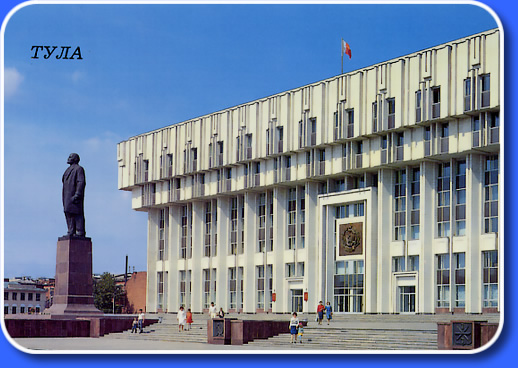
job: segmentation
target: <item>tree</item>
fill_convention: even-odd
[[[112,313],[114,305],[114,299],[116,303],[115,306],[115,313],[121,313],[120,306],[117,302],[118,301],[122,300],[124,292],[121,287],[117,286],[115,279],[113,275],[107,272],[102,274],[100,279],[94,282],[94,290],[93,294],[95,307],[104,312],[105,313]]]

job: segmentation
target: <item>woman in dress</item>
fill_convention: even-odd
[[[290,320],[290,326],[289,324],[290,329],[291,339],[291,343],[296,343],[296,339],[298,331],[297,331],[299,323],[299,321],[297,317],[297,313],[295,312],[294,312]]]
[[[330,302],[328,301],[325,307],[326,316],[327,320],[327,324],[329,325],[329,323],[332,318],[332,308]]]
[[[186,322],[186,313],[184,310],[183,306],[181,306],[177,314],[177,317],[179,325],[179,332],[183,331],[184,330],[184,326]]]

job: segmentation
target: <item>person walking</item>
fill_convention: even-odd
[[[296,339],[298,331],[297,330],[299,323],[299,321],[297,317],[297,314],[298,313],[294,312],[291,317],[289,326],[290,328],[291,339],[291,343],[296,343]]]
[[[320,301],[317,307],[318,323],[320,325],[322,324],[323,316],[325,308],[325,307],[322,301]]]
[[[186,314],[186,318],[187,330],[191,330],[191,326],[193,322],[193,318],[191,310],[192,309],[188,309]]]
[[[143,331],[144,324],[145,320],[145,315],[142,309],[140,309],[139,312],[140,312],[138,318],[138,323],[139,333],[142,333]]]
[[[179,332],[181,332],[185,329],[184,328],[186,321],[186,313],[183,307],[184,306],[180,306],[177,316]]]
[[[330,302],[328,301],[325,307],[326,316],[327,320],[327,324],[329,325],[329,323],[332,318],[332,308]]]
[[[136,318],[135,317],[132,323],[132,328],[131,333],[137,333],[138,325],[138,319]]]
[[[302,341],[304,330],[302,322],[299,322],[298,329],[298,335],[299,343],[302,343]]]

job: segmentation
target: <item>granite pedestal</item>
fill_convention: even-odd
[[[55,287],[53,301],[53,305],[45,312],[50,314],[53,318],[67,317],[74,316],[78,317],[103,315],[103,313],[94,306],[92,271],[92,245],[91,238],[84,237],[65,236],[58,238],[57,246]]]

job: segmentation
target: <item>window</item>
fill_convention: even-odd
[[[191,171],[196,171],[197,169],[197,148],[192,148],[191,151],[191,156],[192,160],[191,165]]]
[[[229,309],[236,309],[237,303],[237,272],[236,267],[232,267],[234,268],[228,268],[228,278],[229,282],[228,286],[229,294]]]
[[[300,233],[300,237],[299,248],[305,248],[305,194],[305,188],[303,187],[299,187],[299,213]]]
[[[272,296],[273,288],[273,265],[268,263],[267,268],[267,291],[268,295],[267,299],[268,303],[268,309],[271,310],[273,305],[273,294]]]
[[[296,267],[296,275],[299,277],[303,277],[305,274],[305,263],[303,262],[297,262]]]
[[[347,111],[346,109],[347,125],[347,137],[350,138],[354,137],[354,109],[348,109]]]
[[[204,222],[205,226],[204,249],[204,256],[206,257],[210,257],[211,255],[211,251],[212,229],[212,204],[211,202],[207,202],[206,204],[205,202],[205,217],[204,215],[205,223]]]
[[[266,220],[266,193],[260,193],[258,200],[258,241],[257,252],[261,252],[261,253],[265,251],[265,242]]]
[[[389,147],[389,135],[385,135],[380,138],[381,140],[381,163],[384,164],[388,163],[389,159],[390,159],[389,154],[388,145]]]
[[[489,107],[490,103],[490,76],[491,75],[487,74],[485,75],[481,75],[480,77],[481,103],[481,108],[488,107]]]
[[[255,181],[255,185],[258,186],[260,185],[260,175],[261,167],[260,162],[255,162],[253,163],[254,177]]]
[[[436,276],[437,288],[437,307],[441,308],[449,308],[450,304],[450,288],[449,284],[450,276],[450,259],[449,254],[441,254],[437,256],[437,272]]]
[[[402,132],[400,132],[396,134],[396,160],[399,161],[404,159],[404,133]]]
[[[303,121],[299,121],[299,148],[303,148],[305,145],[305,128],[304,123]]]
[[[295,277],[296,275],[295,263],[286,263],[285,269],[286,271],[286,277]]]
[[[408,256],[408,265],[407,270],[410,271],[419,271],[419,257],[418,255],[414,255],[412,256]]]
[[[20,293],[20,300],[23,301],[25,300],[25,293]]]
[[[411,197],[411,210],[410,223],[411,239],[415,240],[419,239],[420,233],[420,168],[412,168],[411,171],[412,174],[411,181],[410,193]]]
[[[431,128],[430,126],[426,126],[423,131],[424,149],[425,153],[424,151],[425,156],[427,156],[431,155]]]
[[[217,144],[217,165],[221,166],[222,164],[223,166],[224,145],[224,142],[222,141],[218,141]]]
[[[450,163],[444,163],[439,165],[439,170],[437,182],[437,217],[438,233],[438,237],[446,237],[450,236]]]
[[[487,113],[488,126],[489,132],[488,131],[489,137],[488,141],[491,144],[499,143],[499,113],[497,112],[490,112],[492,113]]]
[[[160,209],[159,217],[158,242],[158,260],[163,260],[167,259],[166,254],[166,241],[167,233],[168,213],[168,208]]]
[[[8,292],[4,292],[4,300],[8,300],[9,294]]]
[[[480,137],[481,137],[480,133],[481,129],[480,121],[480,117],[478,115],[472,118],[472,147],[479,147],[481,144]]]
[[[372,127],[373,133],[376,133],[378,130],[378,106],[377,102],[373,102],[375,103],[372,103]]]
[[[181,213],[181,231],[180,252],[180,258],[182,259],[186,259],[187,257],[187,253],[188,231],[188,208],[185,204],[185,206],[182,206]]]
[[[456,191],[455,210],[455,234],[458,236],[462,236],[466,235],[466,161],[458,161],[456,164],[455,191]]]
[[[449,127],[448,123],[442,123],[440,127],[440,145],[441,153],[448,153],[449,149]]]
[[[363,312],[364,290],[364,260],[351,261],[339,261],[335,262],[334,289],[334,312],[348,312],[359,313]]]
[[[316,123],[316,118],[310,118],[309,120],[311,128],[310,143],[312,146],[316,144],[316,130],[317,132]]]
[[[214,153],[213,143],[209,143],[208,147],[209,153],[209,168],[211,168],[215,166]]]
[[[202,272],[204,289],[203,292],[203,305],[206,310],[210,307],[211,299],[211,276],[210,269],[203,269]]]
[[[405,270],[405,257],[403,256],[392,257],[392,272],[404,272]]]
[[[482,267],[483,279],[483,307],[498,307],[498,255],[497,251],[486,251],[482,253],[483,263]]]
[[[17,308],[16,306],[12,306],[11,310],[11,314],[17,314]]]
[[[499,161],[498,156],[488,156],[485,161],[484,195],[484,233],[498,233],[498,181]]]
[[[245,215],[244,196],[242,195],[238,197],[238,198],[240,218],[240,225],[239,225],[241,230],[240,245],[239,253],[242,254],[244,251],[245,235],[244,237],[245,221]]]
[[[40,293],[36,293],[35,296],[35,301],[40,301],[41,299],[41,295]]]
[[[166,288],[164,285],[165,281],[167,278],[167,271],[165,272],[157,272],[157,308],[163,310],[164,312],[167,308],[167,299],[165,296],[165,292]]]
[[[440,117],[440,87],[434,87],[431,89],[432,101],[432,119],[435,119]]]
[[[238,199],[239,198],[235,197],[231,199],[230,220],[230,254],[234,255],[237,254],[237,247],[238,225]]]
[[[9,307],[8,305],[4,305],[4,315],[10,314],[9,313]]]
[[[455,295],[455,302],[454,306],[461,308],[465,307],[465,253],[453,253],[454,261],[454,273]]]
[[[319,158],[319,175],[325,175],[325,149],[320,149],[318,150]]]
[[[288,191],[288,249],[296,249],[296,215],[297,211],[296,188],[290,188]]]
[[[143,160],[144,179],[145,182],[147,182],[149,178],[149,160]]]
[[[388,129],[394,129],[395,127],[395,100],[394,98],[390,98],[385,101],[387,101],[388,121],[387,120],[388,125]]]
[[[415,117],[416,121],[416,123],[421,122],[422,118],[422,94],[421,90],[417,90],[415,94],[415,99],[416,113]]]
[[[400,170],[395,172],[394,200],[394,240],[406,240],[406,174],[406,170]]]
[[[246,149],[246,159],[251,159],[252,157],[252,134],[247,134],[245,135]]]
[[[362,166],[362,161],[363,145],[363,141],[360,141],[356,142],[356,168],[361,168]]]
[[[35,294],[31,293],[28,293],[28,301],[32,301],[33,299],[33,295]]]
[[[277,151],[278,153],[282,153],[283,151],[283,127],[277,127]]]
[[[265,281],[264,266],[262,265],[260,266],[256,266],[256,297],[257,295],[256,304],[256,308],[259,309],[264,309],[265,286]]]
[[[471,109],[472,90],[471,87],[471,78],[468,78],[464,80],[464,87],[463,91],[464,91],[463,95],[464,99],[464,111],[470,111]]]
[[[14,292],[10,295],[12,296],[12,300],[17,300],[17,292]]]
[[[268,129],[270,128],[266,129],[266,155],[270,155],[270,129]]]
[[[182,307],[187,305],[186,300],[186,271],[179,271],[179,303]]]
[[[273,251],[274,246],[274,242],[273,238],[274,234],[274,225],[275,227],[274,218],[274,212],[273,195],[273,191],[269,191],[271,192],[268,192],[268,224],[270,228],[269,234],[269,238],[268,247],[267,251]]]
[[[166,159],[166,168],[167,176],[169,177],[173,176],[173,154],[167,154]]]

